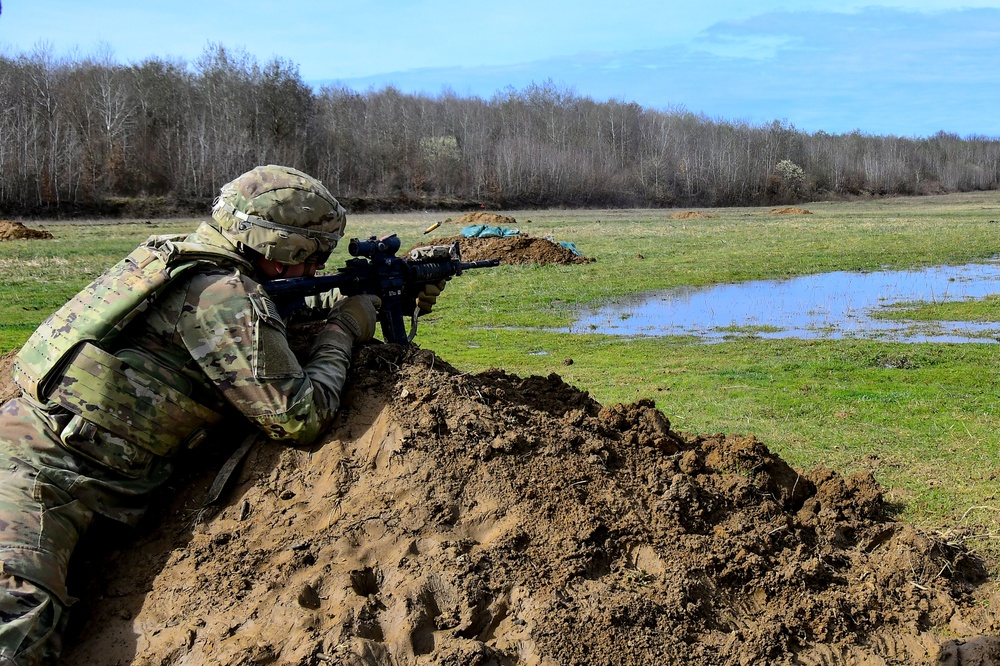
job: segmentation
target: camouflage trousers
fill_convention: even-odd
[[[56,662],[62,647],[62,635],[67,618],[67,609],[73,601],[66,588],[69,561],[74,549],[93,518],[91,510],[46,478],[45,474],[24,461],[0,454],[0,666],[11,664],[22,666],[50,665]]]

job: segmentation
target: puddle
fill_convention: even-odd
[[[695,335],[711,342],[742,335],[753,335],[765,338],[861,338],[908,342],[997,342],[1000,332],[999,323],[889,321],[871,317],[875,310],[903,302],[922,301],[938,302],[977,299],[1000,292],[1000,264],[990,263],[895,271],[836,272],[779,280],[772,280],[677,289],[638,296],[583,312],[568,332],[639,336]]]

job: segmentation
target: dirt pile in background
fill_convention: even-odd
[[[509,227],[516,224],[515,218],[494,213],[475,211],[464,214],[453,220],[450,219],[447,221],[465,226],[476,225]]]
[[[0,220],[0,241],[5,241],[27,239],[50,239],[54,236],[47,231],[43,230],[30,229],[19,222],[7,220]]]
[[[486,259],[497,258],[504,264],[580,264],[594,262],[593,258],[585,257],[550,239],[523,235],[516,235],[503,238],[493,237],[467,237],[459,235],[450,237],[438,238],[421,243],[421,245],[449,245],[455,242],[459,243],[462,259],[466,261],[477,261]],[[465,226],[479,225],[506,228],[512,228],[516,223],[515,218],[492,213],[475,211],[465,214],[455,220],[447,219],[446,223],[456,223]]]
[[[702,213],[694,211],[684,212],[675,213],[670,217],[673,219],[710,219],[712,216]]]
[[[809,210],[797,207],[784,207],[782,208],[775,208],[770,211],[771,214],[786,215],[800,215],[813,214]]]
[[[999,606],[981,563],[964,550],[884,517],[880,490],[869,474],[845,478],[827,469],[801,475],[751,436],[678,434],[651,401],[604,407],[557,376],[520,378],[497,370],[473,375],[458,372],[429,351],[376,344],[359,352],[338,421],[320,446],[296,449],[261,443],[252,451],[220,509],[200,508],[219,461],[202,462],[186,485],[174,484],[152,520],[110,552],[84,561],[66,659],[67,666],[114,664],[460,665],[649,664],[881,664],[960,663],[985,664],[1000,653],[993,637],[945,644],[943,638],[997,634],[1000,622],[991,609]]]
[[[459,244],[462,261],[475,261],[494,258],[500,259],[501,264],[581,264],[595,262],[594,258],[578,255],[560,244],[544,238],[520,235],[503,238],[493,237],[471,238],[460,236],[437,238],[421,244],[424,245],[449,245],[455,241]]]

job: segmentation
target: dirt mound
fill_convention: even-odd
[[[20,394],[20,390],[12,380],[11,375],[14,361],[17,351],[15,350],[10,352],[0,355],[0,404]]]
[[[475,211],[466,213],[451,221],[464,226],[474,225],[497,226],[511,226],[516,224],[515,218],[488,212]]]
[[[710,219],[712,216],[702,213],[694,211],[684,212],[675,213],[670,217],[673,219]]]
[[[5,241],[27,239],[50,239],[54,236],[47,231],[27,228],[22,223],[8,220],[0,220],[0,241]]]
[[[501,264],[576,264],[593,263],[594,259],[576,254],[560,244],[544,238],[520,235],[503,238],[490,237],[470,238],[459,236],[434,239],[421,244],[428,245],[448,245],[458,241],[463,261],[475,261],[499,257]]]
[[[249,456],[224,506],[213,514],[198,510],[212,477],[208,469],[185,489],[172,488],[172,503],[134,539],[88,563],[64,664],[71,666],[114,664],[456,665],[653,664],[858,664],[981,663],[998,652],[995,638],[941,644],[942,636],[977,636],[1000,628],[982,564],[966,551],[884,517],[880,490],[869,474],[844,478],[827,469],[801,475],[752,437],[678,434],[651,401],[605,407],[555,376],[522,378],[497,370],[475,375],[460,373],[430,352],[376,344],[359,352],[339,420],[321,446],[301,450],[260,443]]]
[[[786,215],[800,215],[813,214],[808,210],[803,208],[793,207],[785,207],[781,208],[775,208],[770,211],[771,214]]]

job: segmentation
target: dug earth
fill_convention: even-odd
[[[976,555],[886,516],[880,489],[869,474],[845,477],[825,468],[800,474],[751,436],[680,434],[650,400],[606,407],[555,375],[522,378],[497,370],[474,374],[460,372],[428,350],[373,343],[357,354],[340,418],[320,444],[303,450],[262,443],[254,447],[219,506],[202,506],[225,449],[189,464],[136,532],[101,531],[74,564],[75,606],[64,665],[182,664],[387,665],[726,664],[993,664],[1000,660],[996,593]],[[10,395],[9,355],[0,368]]]

